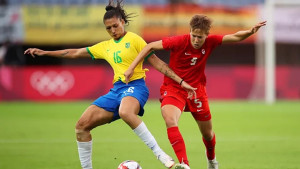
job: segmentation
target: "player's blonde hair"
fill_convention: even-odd
[[[200,14],[197,14],[193,16],[190,21],[190,26],[191,30],[199,29],[203,30],[208,36],[211,27],[212,21],[211,19],[204,15]]]

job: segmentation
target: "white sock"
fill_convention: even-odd
[[[216,156],[212,161],[216,162],[217,161],[216,158]]]
[[[85,169],[92,169],[92,140],[88,142],[81,142],[77,141],[79,157],[81,164],[82,168]]]
[[[160,148],[158,144],[153,136],[147,128],[145,124],[144,123],[143,121],[140,125],[133,130],[136,134],[136,135],[140,137],[145,144],[153,151],[153,153],[157,156],[162,153],[164,153],[161,148]]]

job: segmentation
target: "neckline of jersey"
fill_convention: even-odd
[[[115,43],[118,43],[127,35],[128,31],[125,35],[118,40],[113,39]]]

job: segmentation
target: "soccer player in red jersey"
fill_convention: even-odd
[[[190,169],[184,141],[182,136],[178,128],[178,121],[183,111],[191,112],[198,125],[202,135],[202,139],[206,147],[206,154],[208,162],[208,169],[218,169],[218,162],[216,161],[215,150],[216,139],[215,134],[212,128],[211,114],[206,93],[206,77],[204,72],[207,59],[214,48],[222,44],[242,41],[258,31],[260,27],[266,25],[266,21],[257,24],[248,30],[243,31],[239,31],[233,34],[223,35],[208,35],[211,27],[211,21],[206,15],[194,15],[190,21],[190,33],[185,35],[169,37],[164,38],[161,40],[150,43],[141,51],[124,75],[128,79],[133,75],[133,71],[138,63],[140,63],[148,54],[154,50],[163,50],[161,49],[171,50],[169,66],[173,71],[183,79],[179,84],[168,77],[164,76],[164,81],[160,89],[161,95],[161,111],[166,124],[168,137],[171,144],[178,159],[181,164],[175,166],[175,169]],[[183,80],[196,88],[196,97],[192,99],[187,99],[187,93],[181,86]]]

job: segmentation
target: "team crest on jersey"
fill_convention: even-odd
[[[130,42],[127,42],[125,45],[126,48],[129,48],[130,46]]]
[[[202,53],[204,56],[205,52],[205,49],[202,49]]]

